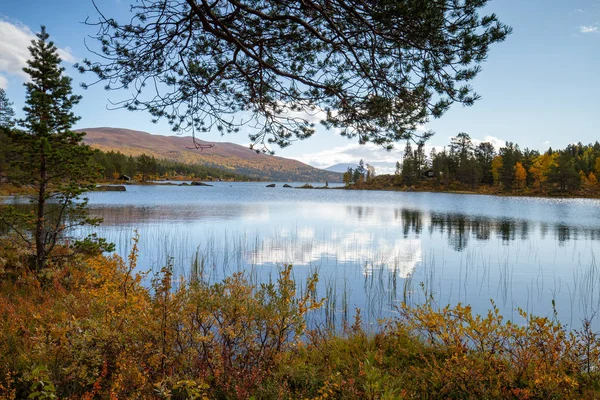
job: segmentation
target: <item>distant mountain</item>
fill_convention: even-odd
[[[365,165],[369,164],[375,167],[376,172],[378,175],[383,174],[393,174],[396,167],[394,162],[384,162],[377,161],[373,162],[365,162]],[[356,163],[339,163],[331,166],[324,169],[326,171],[341,173],[345,172],[350,168],[354,169],[358,166],[358,162]]]
[[[350,168],[355,169],[358,165],[358,163],[340,163],[333,165],[324,169],[326,171],[341,173],[347,172],[348,168]]]
[[[334,182],[341,182],[342,174],[318,169],[294,160],[257,153],[243,146],[226,142],[211,142],[196,140],[201,145],[214,145],[210,148],[194,149],[191,137],[154,135],[146,132],[125,129],[101,127],[102,128],[87,128],[79,130],[87,133],[83,141],[92,147],[105,151],[118,151],[124,154],[135,156],[145,154],[164,159],[168,159],[191,164],[200,164],[227,169],[250,177],[263,180],[278,181],[321,182],[327,181]]]

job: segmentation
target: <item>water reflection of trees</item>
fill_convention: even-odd
[[[600,228],[593,228],[560,224],[537,223],[524,219],[502,218],[494,218],[456,213],[433,212],[429,213],[414,209],[398,208],[394,210],[394,218],[401,223],[404,238],[414,235],[418,236],[422,233],[424,222],[428,225],[427,229],[430,235],[437,232],[447,237],[449,243],[456,251],[462,251],[467,247],[469,240],[486,241],[496,237],[503,242],[510,242],[518,239],[527,241],[535,230],[539,228],[539,234],[542,239],[551,231],[561,246],[567,241],[582,238],[594,240],[600,240]]]
[[[457,213],[433,212],[425,212],[420,210],[407,208],[394,208],[393,213],[394,220],[400,224],[403,237],[407,238],[421,235],[424,229],[430,234],[437,232],[446,236],[451,247],[458,251],[464,250],[471,239],[479,241],[487,241],[493,238],[499,239],[503,242],[509,242],[517,240],[528,240],[533,236],[545,239],[548,234],[553,234],[559,245],[563,245],[566,241],[581,239],[600,240],[600,228],[595,228],[580,226],[570,226],[563,223],[552,224],[545,222],[535,222],[527,219],[505,218],[497,218]],[[359,221],[373,220],[376,216],[383,220],[386,216],[377,214],[378,208],[369,206],[346,206],[346,213]]]
[[[360,220],[366,219],[372,217],[374,213],[374,209],[373,207],[365,206],[347,206],[346,209],[347,214],[355,216]]]
[[[257,218],[266,213],[264,206],[251,204],[245,205],[233,206],[226,204],[209,204],[201,207],[194,205],[176,205],[121,207],[109,207],[103,206],[90,208],[90,214],[94,216],[103,218],[104,226],[130,225],[135,226],[141,223],[168,221],[170,222],[177,221],[190,222],[209,219],[225,219],[227,220],[240,218],[244,216],[250,216]]]

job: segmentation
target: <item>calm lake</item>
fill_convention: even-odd
[[[278,268],[287,263],[293,264],[296,277],[301,280],[315,270],[321,276],[317,296],[329,298],[320,318],[336,324],[353,315],[355,308],[360,308],[365,319],[372,323],[379,318],[393,315],[400,301],[420,302],[430,294],[440,306],[459,302],[471,304],[475,312],[486,313],[492,299],[506,318],[518,320],[517,307],[539,315],[553,316],[552,300],[562,322],[578,329],[583,318],[592,318],[595,328],[600,327],[595,314],[600,308],[600,276],[595,257],[600,250],[600,201],[584,199],[541,199],[431,193],[288,189],[279,184],[274,188],[266,188],[266,183],[220,183],[212,187],[128,186],[126,192],[96,192],[89,195],[92,214],[104,218],[104,224],[94,230],[117,245],[117,252],[124,257],[128,254],[135,229],[140,234],[140,270],[158,270],[172,257],[176,274],[190,275],[194,260],[202,267],[205,278],[215,282],[237,271],[246,271],[254,281],[263,281],[276,277]]]

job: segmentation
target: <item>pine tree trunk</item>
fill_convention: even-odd
[[[45,215],[46,192],[47,180],[46,157],[43,153],[40,162],[40,180],[38,188],[38,198],[35,235],[36,251],[36,268],[38,271],[44,268],[46,262],[44,221]]]

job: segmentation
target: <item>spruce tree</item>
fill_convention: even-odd
[[[51,42],[44,26],[29,48],[31,56],[24,71],[30,76],[30,81],[26,83],[26,104],[24,108],[25,118],[17,122],[24,129],[15,131],[10,135],[14,151],[19,156],[12,165],[13,178],[24,184],[29,184],[35,188],[36,193],[32,201],[35,207],[33,216],[13,210],[3,213],[20,238],[26,241],[33,252],[34,266],[38,271],[45,266],[52,251],[66,231],[73,227],[98,222],[87,217],[86,199],[78,199],[81,194],[92,189],[97,172],[91,161],[92,151],[88,146],[81,144],[85,134],[71,131],[72,126],[78,120],[71,108],[80,101],[80,96],[72,94],[71,79],[65,75],[55,44]]]
[[[15,115],[14,111],[12,107],[13,103],[9,101],[9,100],[4,89],[0,88],[0,128],[11,129],[14,125],[14,119]]]

